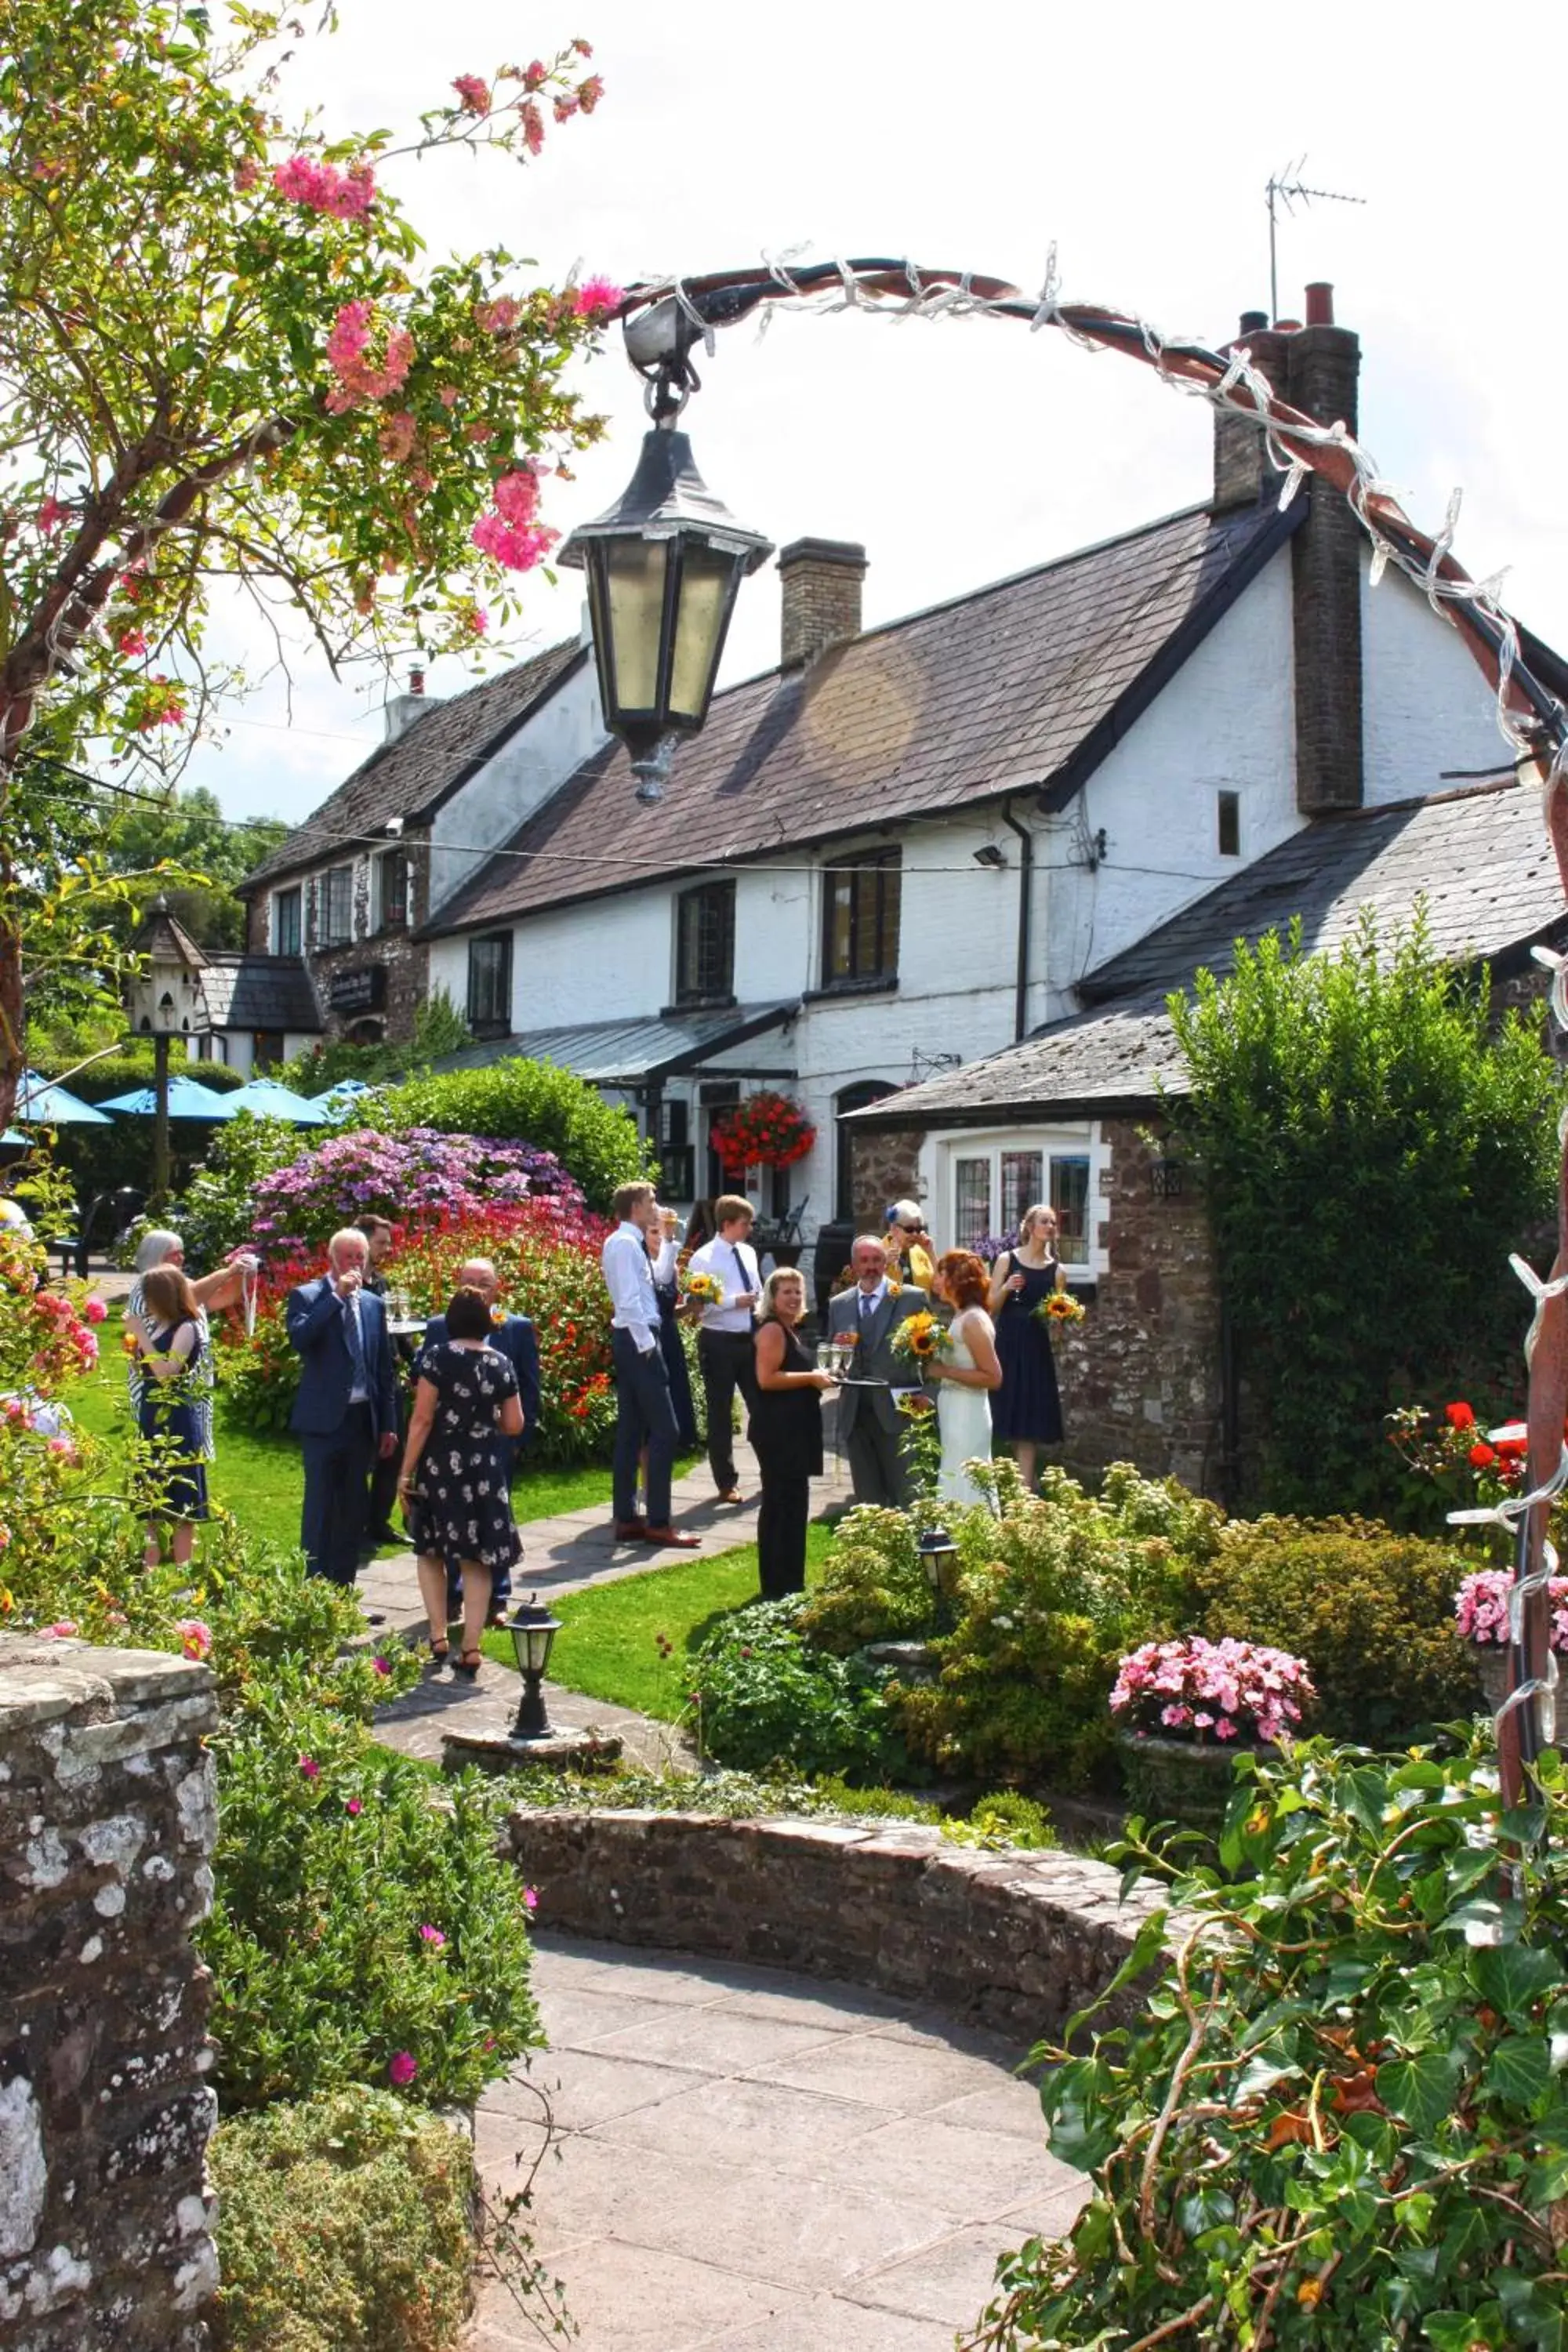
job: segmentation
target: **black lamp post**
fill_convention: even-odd
[[[603,710],[606,725],[626,742],[637,780],[637,799],[646,803],[659,801],[677,735],[699,730],[705,719],[740,581],[773,553],[771,541],[740,523],[708,488],[696,467],[689,438],[674,426],[695,378],[686,358],[694,339],[689,320],[663,307],[627,333],[633,362],[648,379],[647,404],[654,418],[631,483],[605,514],[574,530],[560,551],[559,562],[584,569]]]
[[[514,1740],[523,1741],[552,1736],[552,1727],[549,1721],[541,1688],[555,1635],[562,1628],[547,1609],[538,1606],[536,1592],[526,1604],[520,1604],[507,1625],[514,1643],[519,1671],[523,1682],[523,1692],[511,1736]]]
[[[922,1530],[918,1541],[917,1549],[921,1563],[934,1600],[940,1602],[943,1596],[946,1576],[951,1563],[957,1559],[959,1549],[945,1528],[939,1526]]]

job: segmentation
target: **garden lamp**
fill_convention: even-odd
[[[933,1597],[941,1599],[949,1565],[958,1558],[958,1547],[945,1528],[939,1526],[922,1531],[917,1544],[918,1556]]]
[[[546,1608],[539,1607],[535,1592],[525,1605],[521,1603],[507,1624],[515,1646],[518,1668],[523,1684],[523,1692],[511,1736],[516,1740],[528,1740],[550,1736],[552,1732],[541,1688],[555,1636],[562,1627]]]
[[[698,731],[705,720],[739,583],[773,551],[770,541],[742,524],[707,488],[696,467],[689,437],[673,428],[695,378],[687,363],[693,329],[677,305],[637,322],[638,341],[627,332],[633,362],[647,378],[647,404],[653,421],[630,484],[606,513],[572,532],[557,561],[584,570],[605,724],[626,744],[642,803],[659,801],[677,733]]]

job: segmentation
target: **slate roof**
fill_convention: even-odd
[[[480,1042],[436,1061],[437,1071],[485,1067],[513,1057],[550,1062],[597,1085],[610,1087],[662,1077],[698,1065],[717,1053],[784,1024],[800,1011],[798,998],[763,1004],[562,1026]]]
[[[1417,895],[1424,895],[1434,949],[1454,962],[1487,961],[1505,969],[1524,961],[1530,943],[1561,932],[1568,919],[1534,785],[1508,784],[1424,798],[1388,807],[1322,817],[1086,977],[1077,992],[1095,1008],[1051,1025],[1014,1047],[900,1093],[853,1117],[871,1127],[983,1126],[1018,1116],[1085,1117],[1149,1105],[1161,1080],[1171,1093],[1184,1090],[1184,1073],[1163,1000],[1203,967],[1222,975],[1233,968],[1236,939],[1256,940],[1300,916],[1304,948],[1331,951],[1352,936],[1362,908],[1371,908],[1384,933],[1409,921]]]
[[[689,870],[693,856],[742,857],[962,807],[1011,792],[1047,787],[1054,806],[1074,791],[1305,515],[1300,500],[1281,515],[1271,504],[1215,516],[1198,507],[857,637],[802,669],[772,671],[715,697],[703,731],[679,746],[662,802],[639,808],[625,750],[608,744],[535,814],[431,926],[442,932],[503,922],[522,913]]]
[[[222,1029],[319,1033],[323,1024],[303,958],[205,950],[203,992],[212,1026]]]
[[[426,711],[394,740],[380,745],[327,800],[237,886],[241,896],[282,875],[310,866],[353,844],[356,836],[381,832],[389,817],[417,824],[429,818],[486,758],[493,753],[566,673],[589,656],[579,641],[572,638],[505,669],[450,699],[432,700]]]

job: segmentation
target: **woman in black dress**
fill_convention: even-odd
[[[203,1376],[204,1320],[192,1284],[179,1267],[164,1264],[147,1272],[142,1280],[140,1311],[126,1314],[126,1329],[135,1342],[134,1371],[141,1373],[137,1410],[138,1433],[153,1446],[153,1475],[161,1489],[158,1505],[148,1519],[144,1564],[154,1568],[161,1563],[163,1526],[172,1521],[171,1553],[174,1566],[184,1567],[192,1557],[195,1522],[208,1517],[205,1454],[204,1395],[198,1385]]]
[[[749,1435],[760,1466],[762,1492],[757,1520],[761,1596],[769,1601],[804,1591],[806,1534],[810,1507],[810,1479],[824,1469],[821,1392],[833,1384],[796,1334],[805,1308],[805,1277],[796,1268],[776,1268],[763,1283],[755,1342],[757,1395],[752,1408]]]
[[[458,1289],[446,1310],[446,1339],[426,1349],[418,1361],[416,1394],[398,1489],[416,1552],[421,1597],[427,1613],[431,1657],[438,1664],[447,1658],[447,1577],[460,1575],[463,1593],[463,1648],[456,1670],[473,1679],[481,1661],[480,1641],[489,1613],[494,1574],[521,1559],[521,1548],[510,1501],[508,1441],[522,1434],[523,1420],[516,1373],[509,1359],[488,1345],[491,1328],[489,1303],[476,1287]]]
[[[1017,1247],[999,1255],[992,1270],[989,1301],[1004,1381],[991,1400],[993,1435],[1011,1443],[1026,1486],[1036,1486],[1038,1446],[1062,1441],[1063,1421],[1048,1325],[1037,1312],[1047,1297],[1065,1286],[1066,1270],[1057,1255],[1058,1217],[1048,1203],[1027,1208],[1020,1221]]]

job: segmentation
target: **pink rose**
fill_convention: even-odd
[[[388,2078],[395,2088],[404,2088],[414,2081],[418,2072],[417,2063],[408,2052],[400,2052],[393,2056],[387,2066]]]

